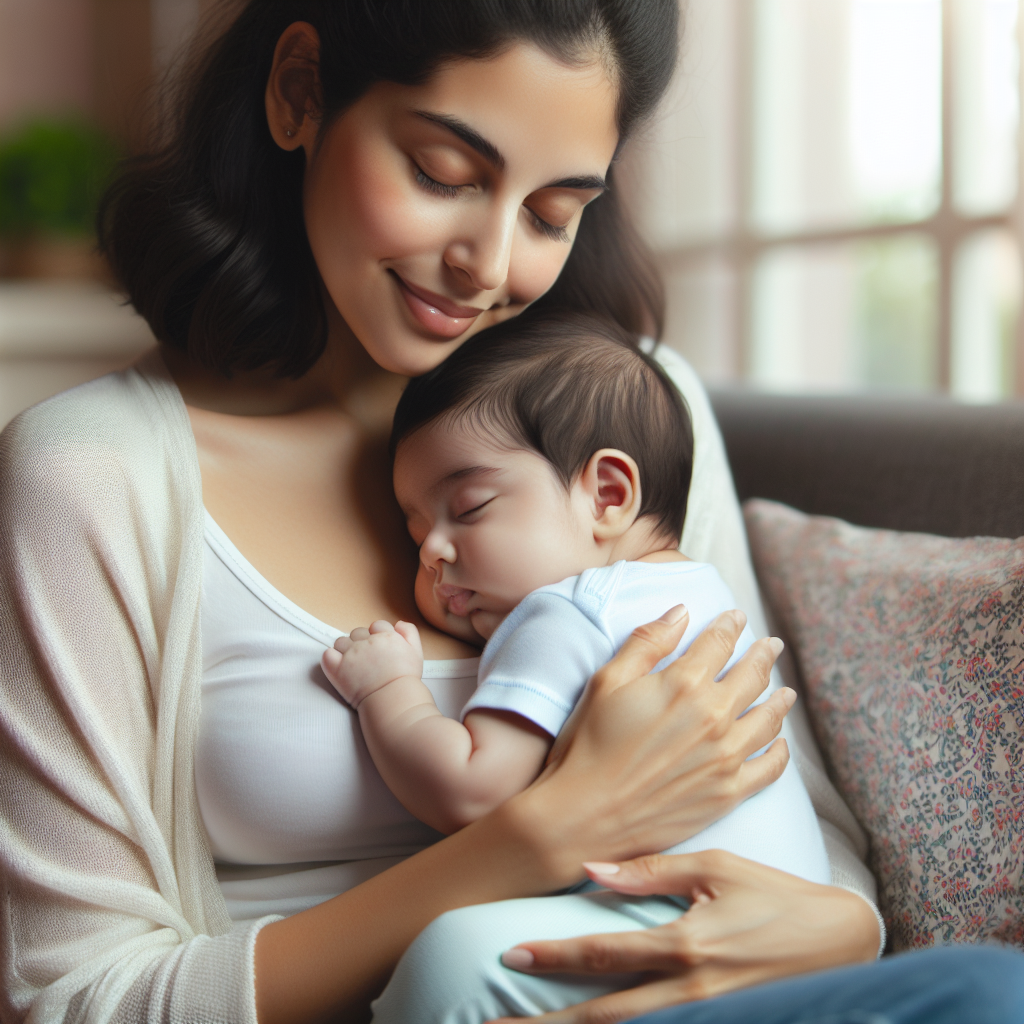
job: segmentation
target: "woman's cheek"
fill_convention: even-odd
[[[571,251],[570,246],[544,239],[538,243],[530,242],[520,247],[509,266],[509,293],[521,302],[530,303],[541,297],[554,285]]]
[[[407,168],[385,167],[361,167],[356,169],[359,178],[355,179],[352,186],[354,227],[363,245],[363,254],[375,261],[400,258],[442,248],[440,236],[444,225],[444,213],[436,201],[432,202],[415,184],[409,181]]]
[[[378,152],[351,147],[342,163],[346,167],[326,196],[323,188],[317,188],[319,210],[310,211],[313,225],[331,225],[334,245],[346,248],[346,256],[376,262],[421,251],[437,230],[423,195],[408,178],[408,169],[405,163]]]

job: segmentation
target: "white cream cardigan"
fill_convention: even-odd
[[[200,614],[203,525],[201,482],[193,436],[182,398],[154,350],[133,367],[66,392],[23,413],[0,436],[0,968],[0,1018],[7,1024],[17,1021],[256,1024],[252,953],[257,932],[269,919],[232,927],[216,878],[196,799],[192,766],[200,706],[201,660]],[[715,563],[750,614],[756,634],[765,632],[742,524],[717,427],[700,383],[682,359],[658,350],[691,405],[696,443],[694,479],[682,547],[690,556]],[[863,864],[864,838],[825,776],[805,725],[789,738],[824,826],[835,882],[872,899],[875,885]]]

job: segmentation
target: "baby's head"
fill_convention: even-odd
[[[470,340],[433,371],[410,382],[396,410],[391,442],[395,492],[421,554],[415,601],[426,619],[444,631],[479,644],[530,591],[591,569],[679,545],[692,468],[692,433],[688,413],[678,392],[658,364],[637,349],[631,337],[615,325],[583,316],[542,316],[526,313]]]

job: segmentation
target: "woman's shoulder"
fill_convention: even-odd
[[[167,402],[161,392],[172,386],[155,351],[146,354],[136,363],[67,390],[26,409],[12,420],[2,432],[4,450],[20,451],[104,440],[129,447],[140,431],[151,432],[161,419],[159,407]]]
[[[194,445],[184,405],[155,350],[131,366],[70,389],[23,411],[0,433],[0,489],[5,504],[45,488],[51,501],[57,500],[62,493],[106,490],[168,475],[169,462],[185,469],[195,460]]]
[[[700,445],[708,433],[718,436],[717,424],[708,394],[699,376],[689,362],[679,353],[663,343],[659,343],[650,354],[657,360],[679,391],[687,404],[696,445]]]

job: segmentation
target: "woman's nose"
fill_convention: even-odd
[[[487,210],[487,216],[475,221],[470,230],[460,238],[449,245],[445,253],[445,261],[458,275],[464,277],[477,291],[496,291],[507,281],[519,208],[510,205]]]
[[[443,531],[434,528],[427,536],[420,548],[420,559],[423,565],[429,569],[438,570],[441,563],[453,564],[456,559],[456,551],[454,545]]]

